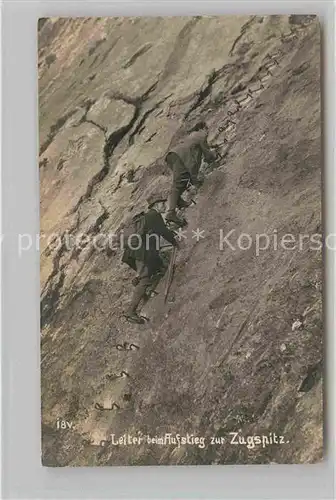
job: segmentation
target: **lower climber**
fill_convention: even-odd
[[[197,178],[203,157],[206,162],[210,163],[216,160],[216,155],[211,151],[207,141],[208,133],[208,127],[203,121],[196,124],[189,134],[167,153],[165,160],[169,167],[173,173],[172,187],[169,199],[169,205],[166,217],[166,222],[172,222],[179,226],[184,226],[187,222],[179,218],[176,214],[176,209],[186,208],[191,204],[185,201],[182,197],[183,192],[191,185],[198,187],[203,183]]]

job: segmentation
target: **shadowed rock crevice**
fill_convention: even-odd
[[[146,111],[145,112],[139,121],[137,125],[133,131],[131,133],[129,137],[129,145],[135,144],[134,143],[134,138],[136,135],[141,133],[145,128],[145,123],[151,114],[161,106],[172,94],[170,94],[161,100],[152,107]]]
[[[101,58],[100,65],[104,63],[113,50],[115,46],[116,46],[120,38],[121,37],[117,37],[116,39],[110,46],[103,54]]]
[[[99,129],[105,134],[107,133],[107,128],[100,125],[94,121],[89,119],[84,120],[88,123],[93,125]]]
[[[81,204],[87,200],[89,200],[92,194],[94,189],[97,185],[103,181],[108,174],[110,170],[110,160],[112,156],[114,151],[119,144],[131,129],[138,117],[139,113],[139,107],[135,106],[134,113],[132,118],[128,124],[115,131],[108,137],[105,136],[105,143],[103,151],[103,166],[99,172],[93,176],[93,178],[89,181],[86,192],[80,198],[69,214],[72,214],[76,212]],[[96,123],[95,125],[103,131],[103,127],[99,126]]]
[[[232,56],[234,52],[236,46],[243,37],[248,30],[253,24],[256,20],[258,16],[254,16],[250,19],[242,26],[240,34],[235,40],[229,52],[229,55]]]
[[[196,93],[196,97],[195,101],[187,111],[185,114],[186,121],[192,113],[204,103],[205,99],[211,95],[213,84],[225,76],[229,71],[234,69],[234,64],[226,64],[217,70],[214,69],[207,77],[207,81],[203,84],[200,90]]]
[[[151,43],[147,43],[136,52],[123,66],[124,69],[126,69],[133,65],[136,61],[136,60],[147,52],[149,51],[152,46],[152,44]]]
[[[299,388],[299,392],[305,393],[310,391],[321,379],[323,374],[323,360],[320,360],[317,364],[312,366],[308,369],[306,377],[304,379],[301,384]]]
[[[120,100],[126,103],[134,106],[134,113],[128,124],[112,132],[108,137],[105,127],[84,117],[83,120],[94,125],[104,132],[105,140],[105,144],[103,150],[103,167],[89,182],[85,194],[81,196],[77,203],[69,212],[70,215],[76,212],[82,203],[91,198],[94,188],[103,181],[110,171],[110,160],[115,150],[132,128],[136,122],[140,114],[143,103],[147,100],[157,87],[158,81],[157,81],[152,85],[139,97],[131,97],[119,92],[108,92],[107,94],[110,99]],[[90,109],[93,104],[91,100],[88,105]]]
[[[57,280],[51,285],[48,285],[47,290],[42,296],[40,312],[41,318],[40,324],[42,329],[49,323],[53,320],[54,315],[57,309],[60,297],[61,290],[63,286],[65,278],[65,273],[63,270],[59,275]]]
[[[104,164],[109,167],[109,162],[112,155],[114,151],[119,144],[124,138],[132,128],[138,117],[140,113],[140,105],[136,105],[134,111],[134,113],[132,118],[128,124],[112,133],[106,140],[104,148]]]
[[[59,273],[60,269],[60,261],[64,253],[65,249],[65,241],[64,237],[65,233],[63,233],[60,238],[58,242],[56,237],[56,241],[58,247],[55,254],[53,258],[53,269],[45,286],[44,291],[47,287],[49,282]],[[47,255],[51,252],[50,248],[47,248],[44,253]]]

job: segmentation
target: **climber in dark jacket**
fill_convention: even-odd
[[[135,287],[131,301],[125,315],[128,320],[142,325],[146,321],[137,313],[137,309],[142,299],[146,302],[150,296],[148,289],[152,292],[166,271],[167,267],[159,255],[159,242],[161,237],[175,247],[179,246],[175,238],[175,233],[167,228],[161,214],[166,211],[166,197],[160,193],[153,193],[147,200],[149,210],[143,214],[144,220],[143,233],[140,247],[136,249],[126,248],[121,261],[127,264],[138,273],[137,277],[134,281]]]
[[[169,209],[166,216],[167,222],[173,222],[178,225],[183,225],[183,221],[178,218],[176,214],[176,208],[185,208],[190,205],[181,196],[190,184],[198,187],[202,184],[198,179],[198,175],[203,157],[206,162],[210,163],[216,160],[216,157],[210,149],[207,140],[208,132],[208,128],[205,122],[198,122],[187,137],[183,138],[176,146],[170,149],[165,158],[166,162],[173,173],[172,187],[169,199]]]

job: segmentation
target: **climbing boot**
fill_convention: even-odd
[[[135,312],[129,312],[124,315],[127,320],[128,321],[132,323],[141,324],[145,324],[146,320]]]

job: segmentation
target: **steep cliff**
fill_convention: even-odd
[[[285,463],[318,461],[322,456],[322,254],[309,238],[321,233],[320,36],[318,20],[312,16],[250,16],[200,17],[186,18],[51,18],[39,20],[39,76],[41,225],[41,339],[43,464],[53,465]],[[205,166],[205,181],[186,214],[189,223],[177,263],[168,304],[163,301],[164,282],[143,311],[152,319],[146,326],[130,325],[120,316],[132,290],[133,272],[120,262],[121,251],[100,251],[91,244],[93,236],[113,234],[125,218],[143,208],[153,186],[169,187],[172,176],[162,160],[171,142],[201,118],[210,126],[209,141],[223,157],[215,166]],[[100,443],[113,433],[137,435],[191,434],[207,437],[207,447],[147,444],[128,446]],[[285,437],[285,443],[263,446],[230,445],[230,431],[246,436],[274,433]],[[296,244],[285,248],[278,243],[284,235],[293,234]],[[73,423],[72,430],[56,429],[57,417]],[[88,237],[81,245],[68,243],[81,235]],[[210,437],[224,438],[222,445],[211,445]],[[101,410],[114,402],[114,410]]]

